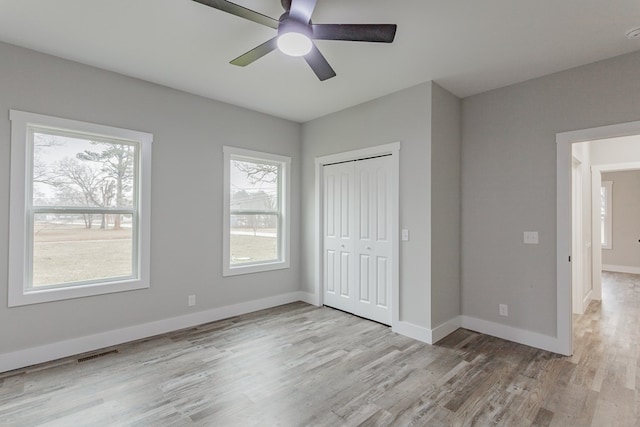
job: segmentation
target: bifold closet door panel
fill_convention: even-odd
[[[354,255],[354,217],[353,213],[354,181],[354,172],[352,163],[344,163],[334,165],[324,166],[324,303],[329,306],[353,313],[354,289],[353,283]]]
[[[391,236],[390,169],[391,156],[354,162],[355,188],[355,222],[356,232],[354,257],[356,261],[354,276],[357,291],[356,306],[356,314],[386,324],[391,324],[390,298],[391,300],[392,247]]]

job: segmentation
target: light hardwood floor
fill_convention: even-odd
[[[0,376],[0,426],[305,426],[379,425],[458,426],[639,426],[639,396],[640,276],[605,273],[603,304],[593,302],[584,316],[574,318],[576,354],[569,358],[460,329],[433,347],[390,332],[387,327],[328,308],[319,309],[300,302],[117,347],[118,352],[82,362],[70,359]]]

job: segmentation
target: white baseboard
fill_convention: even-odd
[[[430,344],[436,343],[461,327],[467,329],[533,347],[561,354],[560,345],[556,337],[550,336],[516,328],[468,316],[458,316],[432,329],[425,328],[408,322],[401,321],[392,327],[393,332]]]
[[[301,291],[297,293],[300,295],[300,301],[307,303],[311,305],[318,306],[320,305],[319,300],[318,294]]]
[[[593,292],[591,289],[584,298],[582,302],[583,306],[583,312],[587,308],[593,298]]]
[[[400,321],[393,325],[392,330],[394,332],[428,344],[434,344],[461,327],[461,320],[460,315],[440,325],[433,329],[431,329],[420,326],[404,321]]]
[[[533,347],[557,353],[562,354],[561,345],[556,337],[546,335],[509,326],[489,321],[468,316],[461,316],[461,327],[474,331],[511,341]]]
[[[0,372],[4,372],[80,354],[156,335],[174,331],[293,302],[301,301],[318,306],[318,296],[307,292],[292,292],[265,298],[236,304],[129,327],[11,352],[0,354]],[[558,353],[559,346],[557,338],[496,323],[467,316],[458,316],[432,329],[427,328],[403,321],[397,322],[392,328],[393,332],[430,344],[437,342],[460,327],[534,347]]]
[[[215,321],[260,310],[298,301],[306,302],[310,295],[305,292],[292,292],[283,294],[212,309],[124,328],[25,349],[8,353],[0,354],[0,372],[4,372],[100,349],[117,345],[124,343]]]
[[[392,331],[401,335],[429,344],[433,344],[432,337],[432,332],[430,329],[413,324],[408,322],[403,321],[399,321],[392,326]]]
[[[436,343],[452,333],[458,329],[462,326],[462,321],[461,316],[456,316],[455,318],[451,319],[432,329],[432,343]]]
[[[640,274],[640,267],[628,266],[613,265],[607,264],[602,264],[602,271],[616,272],[634,274]]]

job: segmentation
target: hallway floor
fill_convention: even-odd
[[[572,377],[572,386],[583,387],[582,395],[586,392],[585,414],[592,413],[593,425],[600,426],[640,425],[640,396],[638,392],[640,383],[639,357],[640,353],[640,275],[607,272],[602,272],[603,301],[592,301],[583,316],[574,316],[574,356],[568,360],[576,365]]]

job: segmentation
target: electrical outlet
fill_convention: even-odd
[[[499,304],[499,312],[500,316],[507,317],[508,315],[508,305],[504,304]]]
[[[189,295],[188,298],[188,306],[195,306],[196,304],[196,296],[194,295]]]

